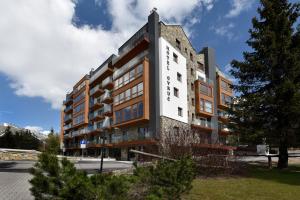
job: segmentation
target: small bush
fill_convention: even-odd
[[[176,162],[166,161],[160,161],[154,166],[139,168],[137,168],[134,174],[136,176],[139,178],[138,184],[143,184],[146,189],[144,193],[144,199],[150,200],[163,199],[180,199],[180,195],[184,193],[189,191],[192,187],[191,183],[195,176],[195,165],[191,158],[184,158]]]

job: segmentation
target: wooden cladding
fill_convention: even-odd
[[[196,80],[195,83],[195,96],[196,110],[196,114],[201,115],[199,116],[210,117],[214,115],[213,109],[214,111],[214,105],[213,107],[214,101],[213,90],[213,86],[205,82],[200,80]]]
[[[141,123],[146,121],[149,120],[149,62],[147,58],[146,58],[142,61],[143,69],[143,74],[136,79],[123,86],[119,88],[115,91],[113,93],[113,97],[115,97],[120,94],[137,85],[141,85],[141,82],[143,87],[143,92],[141,95],[137,95],[136,97],[131,98],[128,100],[113,106],[113,120],[114,122],[118,121],[118,123],[114,125],[116,127],[132,125],[137,123]],[[142,103],[143,107],[143,110],[142,115],[137,118],[131,118],[127,120],[120,122],[116,118],[116,112],[118,116],[119,115],[118,111],[120,111],[129,107],[131,108],[138,103]]]
[[[224,77],[217,75],[217,92],[218,96],[217,97],[218,103],[218,107],[222,109],[224,109],[228,107],[228,103],[230,103],[233,95],[231,87],[232,83],[232,82],[227,79],[224,78]]]

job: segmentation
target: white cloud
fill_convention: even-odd
[[[227,24],[229,25],[213,26],[209,28],[214,31],[216,35],[227,37],[228,41],[229,40],[235,39],[235,36],[233,32],[232,33],[232,29],[236,26],[232,23]]]
[[[139,29],[146,21],[150,11],[153,7],[157,7],[161,18],[171,23],[181,23],[190,16],[193,11],[200,7],[209,10],[212,8],[214,0],[191,0],[187,1],[179,0],[142,0],[138,1],[132,0],[112,0],[107,2],[108,6],[108,12],[112,17],[112,30],[105,30],[100,26],[95,28],[87,26],[77,27],[72,23],[75,11],[76,1],[72,0],[28,0],[24,1],[12,0],[0,2],[0,71],[10,78],[11,86],[17,95],[32,97],[41,97],[47,102],[51,103],[53,108],[59,108],[65,96],[66,92],[71,90],[73,85],[85,74],[88,73],[91,68],[95,68],[111,54],[116,52],[118,47],[127,40],[129,36]]]
[[[255,1],[256,0],[231,0],[232,7],[231,10],[224,16],[230,18],[238,16],[242,11],[247,10],[251,8]]]
[[[41,127],[37,126],[33,126],[27,125],[29,126],[25,126],[24,128],[29,130],[35,132],[41,133],[45,135],[47,135],[51,132],[49,130],[45,130]]]

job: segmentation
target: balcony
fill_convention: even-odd
[[[102,88],[105,89],[109,89],[109,90],[113,89],[114,85],[113,81],[112,76],[110,76],[106,78],[102,81]]]
[[[62,104],[69,105],[73,102],[72,94],[74,93],[70,93],[66,95],[66,99],[62,102],[64,103]]]
[[[63,128],[64,132],[65,131],[69,129],[72,128],[72,124],[67,124],[69,125],[65,125]]]
[[[110,66],[109,68],[109,64],[110,60],[114,57],[112,57],[110,58],[98,68],[97,68],[95,72],[93,72],[93,74],[90,79],[90,84],[96,81],[97,82],[102,79],[113,74],[113,70]]]
[[[91,111],[97,110],[98,109],[102,107],[103,106],[102,102],[102,98],[96,98],[98,99],[94,99],[90,104],[90,107]]]
[[[111,92],[110,91],[106,89],[104,95],[103,94],[103,98],[102,102],[108,104],[112,103],[113,101],[113,97],[112,99]]]
[[[66,115],[64,118],[64,121],[66,124],[72,121],[72,115],[68,114],[70,115]]]
[[[229,113],[223,110],[218,110],[218,118],[219,120],[224,122],[228,122],[228,118],[231,116],[228,114]]]
[[[95,111],[92,113],[90,118],[92,122],[96,122],[101,120],[104,119],[104,114],[103,116],[104,111],[103,113],[103,108],[99,108],[101,109]]]
[[[218,129],[221,134],[225,135],[229,134],[233,132],[232,129],[228,128],[229,127],[225,124],[219,123],[218,125]]]
[[[155,144],[154,143],[156,142],[153,140],[153,136],[150,132],[147,132],[143,133],[129,133],[122,135],[124,134],[112,134],[111,141],[112,144],[119,145],[141,145],[147,143]]]
[[[72,105],[68,105],[70,106],[66,106],[66,108],[64,110],[65,113],[71,113],[73,109]]]
[[[109,104],[104,104],[104,105],[103,109],[104,107],[103,112],[106,117],[107,116],[112,116],[112,106]]]
[[[82,128],[84,129],[80,129],[72,132],[72,137],[75,137],[80,136],[80,135],[89,133],[89,129],[87,128]]]
[[[101,87],[101,84],[99,84],[97,85],[90,90],[90,96],[94,97],[95,98],[99,96],[104,93],[104,91]]]
[[[210,121],[199,119],[194,119],[192,122],[192,127],[195,128],[205,131],[211,132],[212,130],[212,123]]]
[[[102,128],[106,129],[104,128],[110,128],[112,124],[111,122],[112,122],[110,117],[105,116],[105,120],[104,118],[103,122]]]

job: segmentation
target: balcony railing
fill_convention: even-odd
[[[206,128],[211,128],[212,127],[212,123],[210,121],[198,119],[194,119],[192,122],[192,124]]]
[[[77,135],[85,134],[89,132],[89,129],[88,128],[84,128],[84,129],[77,130],[72,132],[72,137],[79,136]]]
[[[111,125],[111,121],[110,117],[105,117],[105,119],[103,121],[103,128],[107,128],[111,126],[112,124]]]
[[[103,74],[107,69],[108,71],[108,64],[106,63],[105,65],[101,67],[101,69],[96,72],[96,73],[92,75],[90,79],[90,83],[94,82],[97,78]]]
[[[229,116],[228,112],[220,110],[218,110],[218,116],[224,118],[229,118],[230,114]]]
[[[65,107],[64,112],[67,112],[73,109],[72,105],[68,106],[66,106],[66,109]]]
[[[107,113],[112,111],[111,105],[109,104],[104,104],[103,111],[103,113]]]
[[[67,124],[69,125],[65,125],[63,129],[66,130],[71,128],[72,126],[72,124]]]
[[[72,115],[67,115],[64,117],[64,121],[68,121],[68,120],[72,119]]]
[[[105,92],[103,96],[103,100],[110,98],[111,98],[111,91],[110,91],[106,89],[105,88]]]
[[[108,84],[113,82],[113,80],[111,76],[110,76],[106,78],[102,81],[102,86],[103,88],[107,86]]]
[[[99,84],[97,85],[90,90],[90,94],[91,96],[95,94],[97,91],[101,89],[101,84]]]
[[[218,126],[219,131],[226,132],[232,132],[232,129],[228,128],[229,127],[225,124],[219,123]]]
[[[153,136],[150,132],[147,132],[143,133],[130,133],[122,135],[123,134],[112,134],[111,142],[113,143],[117,143],[130,141],[134,141],[148,139],[153,138]]]

